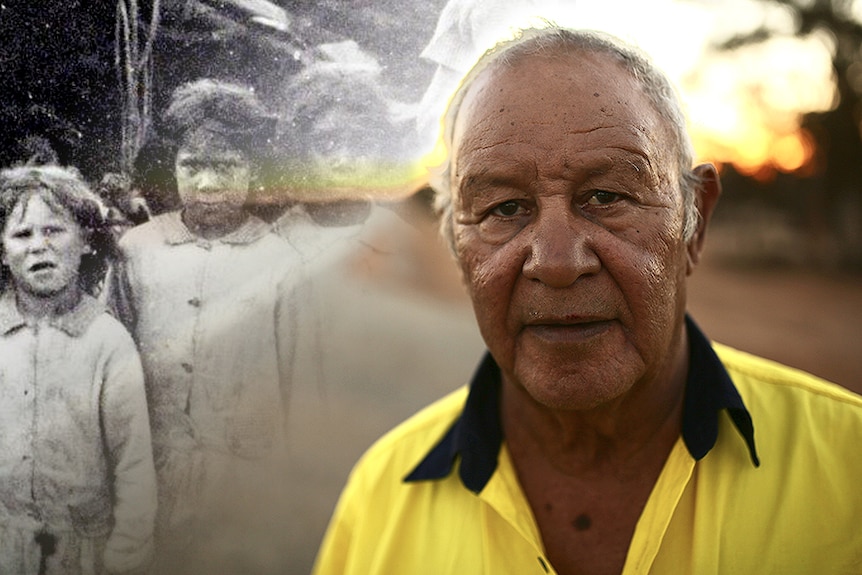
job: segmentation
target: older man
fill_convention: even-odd
[[[644,57],[613,39],[588,33],[550,28],[530,31],[486,54],[468,75],[449,106],[445,136],[451,155],[438,188],[444,228],[465,277],[488,353],[469,386],[431,406],[380,440],[357,465],[338,505],[316,564],[316,574],[435,573],[590,573],[862,573],[862,489],[862,459],[854,452],[862,439],[862,399],[809,375],[709,342],[686,314],[686,280],[700,258],[706,227],[721,190],[713,166],[691,167],[692,154],[679,106],[666,79]]]

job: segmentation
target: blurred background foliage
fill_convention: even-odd
[[[796,169],[784,171],[765,165],[755,170],[741,169],[732,163],[723,166],[724,204],[718,214],[717,224],[737,223],[741,229],[726,244],[732,253],[758,261],[809,266],[825,270],[861,270],[862,266],[862,120],[862,32],[857,5],[853,0],[761,0],[762,4],[781,11],[787,17],[767,19],[754,29],[734,35],[715,44],[714,49],[726,52],[740,51],[751,46],[786,37],[806,39],[816,36],[826,42],[831,55],[832,80],[834,87],[832,102],[828,109],[799,114],[798,125],[807,143],[806,160]]]

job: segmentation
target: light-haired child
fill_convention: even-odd
[[[0,499],[0,573],[33,574],[123,573],[144,570],[152,556],[156,490],[150,434],[141,363],[130,334],[94,297],[104,277],[114,245],[104,206],[74,169],[47,166],[10,168],[0,171],[0,256]]]

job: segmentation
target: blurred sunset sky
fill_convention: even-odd
[[[802,113],[829,110],[835,98],[831,64],[831,40],[827,34],[813,35],[804,40],[791,36],[792,16],[788,10],[768,2],[753,0],[555,0],[536,3],[544,17],[561,25],[600,30],[616,35],[646,51],[677,85],[683,101],[698,159],[719,165],[732,163],[741,174],[764,178],[776,172],[805,172],[813,157],[812,137],[799,128],[799,120]],[[731,51],[719,51],[715,46],[731,37],[753,31],[764,25],[789,32],[786,36]],[[514,16],[512,26],[517,27],[531,21],[524,15]],[[862,14],[862,3],[856,1],[856,10]]]

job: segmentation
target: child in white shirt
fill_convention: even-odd
[[[33,574],[123,573],[145,569],[152,556],[157,494],[141,362],[131,336],[94,298],[115,248],[103,205],[73,169],[49,166],[12,168],[0,171],[0,228],[2,232],[0,280],[0,432],[0,573]]]

